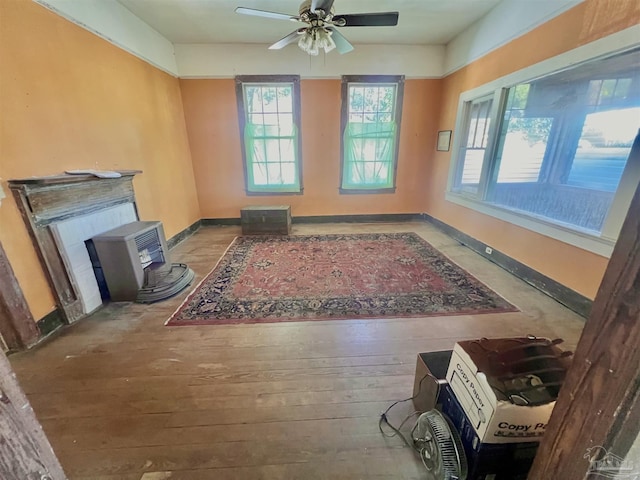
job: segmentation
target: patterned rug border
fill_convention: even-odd
[[[164,326],[172,326],[189,325],[189,323],[185,323],[178,325],[169,325],[169,323],[179,312],[191,299],[195,295],[202,284],[212,275],[226,255],[232,247],[238,240],[241,236],[236,236],[230,243],[227,247],[223,253],[219,258],[213,267],[192,289],[189,293],[169,318],[165,321]]]
[[[340,233],[336,234],[292,235],[283,236],[279,235],[262,235],[258,236],[246,235],[235,236],[212,268],[189,293],[168,319],[164,322],[164,326],[176,327],[187,326],[214,326],[271,323],[288,323],[297,322],[301,323],[322,321],[347,320],[359,321],[366,320],[389,320],[411,318],[424,318],[477,315],[500,313],[509,313],[520,312],[519,308],[503,296],[460,265],[417,233],[413,231],[383,233],[379,232],[350,234]],[[320,317],[280,317],[276,318],[270,317],[265,317],[229,319],[223,319],[218,323],[213,319],[191,320],[179,320],[175,323],[171,323],[186,304],[198,293],[199,289],[214,273],[229,251],[242,238],[259,239],[263,241],[271,239],[298,239],[314,237],[324,237],[328,238],[335,237],[373,235],[379,234],[396,235],[413,235],[451,262],[454,266],[460,270],[504,301],[509,307],[498,307],[494,309],[488,309],[472,313],[468,312],[425,312],[418,314],[406,314],[383,317],[362,317],[342,316]]]

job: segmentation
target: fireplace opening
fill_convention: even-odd
[[[90,239],[85,241],[85,243],[89,256],[93,270],[98,286],[101,298],[105,302],[110,300],[110,295],[102,267],[96,251],[95,246],[92,239]]]

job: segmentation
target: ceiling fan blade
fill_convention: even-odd
[[[344,54],[349,52],[353,50],[354,48],[352,44],[339,32],[338,32],[336,28],[329,28],[332,32],[331,37],[336,45],[336,49],[340,54]]]
[[[239,14],[254,16],[281,20],[300,21],[300,18],[297,16],[292,16],[292,15],[273,12],[260,10],[249,8],[239,7],[234,11]]]
[[[312,0],[310,8],[310,11],[315,13],[316,10],[320,9],[324,11],[325,13],[329,13],[334,2],[334,0]]]
[[[270,46],[269,49],[274,50],[281,49],[290,44],[296,41],[300,38],[300,30],[295,30]]]
[[[396,26],[398,22],[399,14],[398,12],[383,12],[379,13],[370,13],[337,15],[333,19],[333,21],[340,26],[348,27],[363,26]],[[341,24],[344,19],[344,25]]]

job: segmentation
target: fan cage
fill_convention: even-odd
[[[466,480],[468,471],[467,463],[460,437],[449,419],[440,412],[436,410],[432,410],[423,414],[418,420],[417,427],[422,423],[425,424],[421,437],[424,438],[413,439],[424,442],[435,442],[441,463],[441,472],[442,476],[436,480]],[[425,448],[420,448],[420,456],[426,469],[430,471],[431,467],[426,463]],[[429,440],[428,433],[432,434]]]

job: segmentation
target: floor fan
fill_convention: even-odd
[[[436,410],[431,410],[420,415],[412,433],[414,445],[425,467],[431,476],[429,480],[466,480],[468,471],[466,458],[459,435],[443,414]]]

